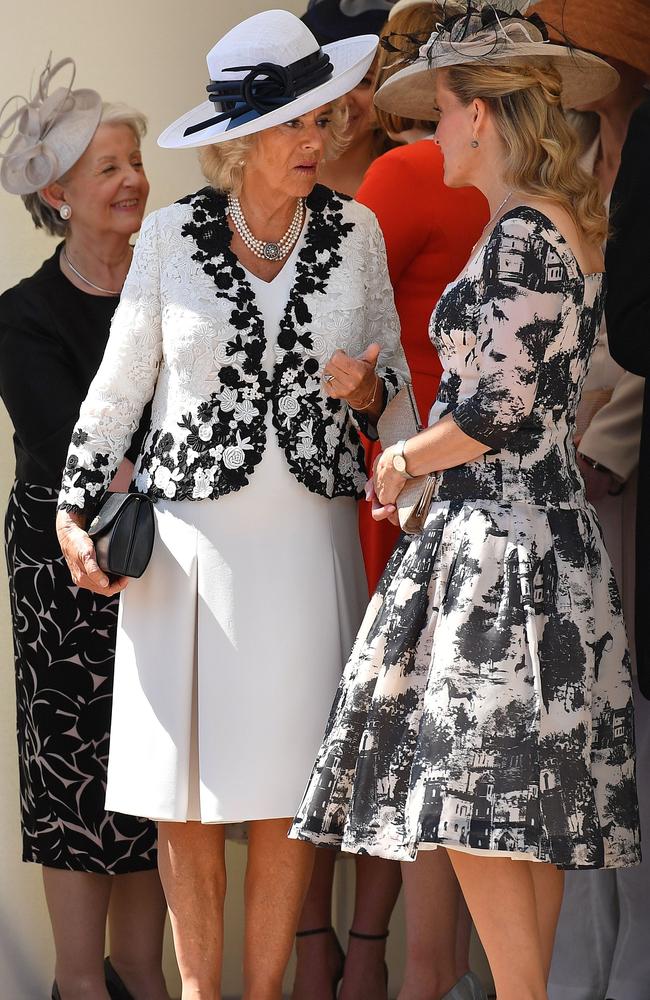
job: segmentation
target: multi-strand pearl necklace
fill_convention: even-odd
[[[280,260],[287,256],[298,239],[303,225],[305,209],[304,204],[304,199],[299,199],[293,219],[285,235],[276,242],[260,240],[254,237],[247,224],[238,197],[228,194],[228,211],[236,229],[244,243],[257,257],[269,261],[275,261]]]

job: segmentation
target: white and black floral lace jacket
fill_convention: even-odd
[[[360,497],[366,477],[358,429],[364,429],[362,418],[340,401],[329,399],[322,390],[321,370],[336,347],[358,356],[373,340],[383,345],[377,370],[384,383],[386,403],[408,378],[380,228],[369,209],[317,185],[308,200],[310,215],[304,243],[296,262],[296,277],[280,326],[272,372],[265,371],[262,364],[266,344],[264,322],[245,272],[231,250],[225,197],[209,187],[149,216],[144,222],[111,331],[104,359],[83,403],[68,454],[60,498],[61,508],[92,513],[127,449],[147,402],[153,397],[151,423],[135,468],[133,487],[157,499],[213,499],[245,486],[265,453],[267,409],[271,407],[273,427],[293,475],[311,491],[326,496]]]

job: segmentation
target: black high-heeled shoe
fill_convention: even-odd
[[[104,970],[106,986],[111,1000],[136,1000],[130,993],[112,965],[108,956],[104,961]]]
[[[349,936],[355,939],[370,941],[385,941],[389,935],[389,931],[379,934],[369,934],[355,931],[351,929],[349,931]],[[386,961],[383,962],[385,980],[386,986],[388,985],[389,971]]]
[[[336,948],[339,961],[339,966],[332,979],[332,1000],[336,1000],[338,987],[343,977],[345,958],[345,954],[332,925],[329,925],[324,927],[299,931],[295,933],[297,939],[323,934],[328,934],[332,935]]]

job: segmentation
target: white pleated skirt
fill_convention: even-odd
[[[312,494],[292,476],[270,428],[267,450],[248,487],[217,500],[159,502],[156,506],[157,537],[151,563],[141,580],[132,580],[122,597],[119,619],[106,808],[158,820],[227,823],[292,816],[298,806],[323,735],[335,691],[368,600],[358,535],[356,502],[348,498],[327,499]]]

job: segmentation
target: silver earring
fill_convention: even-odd
[[[63,221],[67,221],[71,218],[72,210],[69,204],[63,203],[59,209],[59,215]]]
[[[240,167],[241,166],[244,166],[246,162],[245,159],[241,159],[239,162]]]
[[[474,138],[471,142],[470,144],[472,148],[478,148],[480,144],[478,140],[479,139]]]

